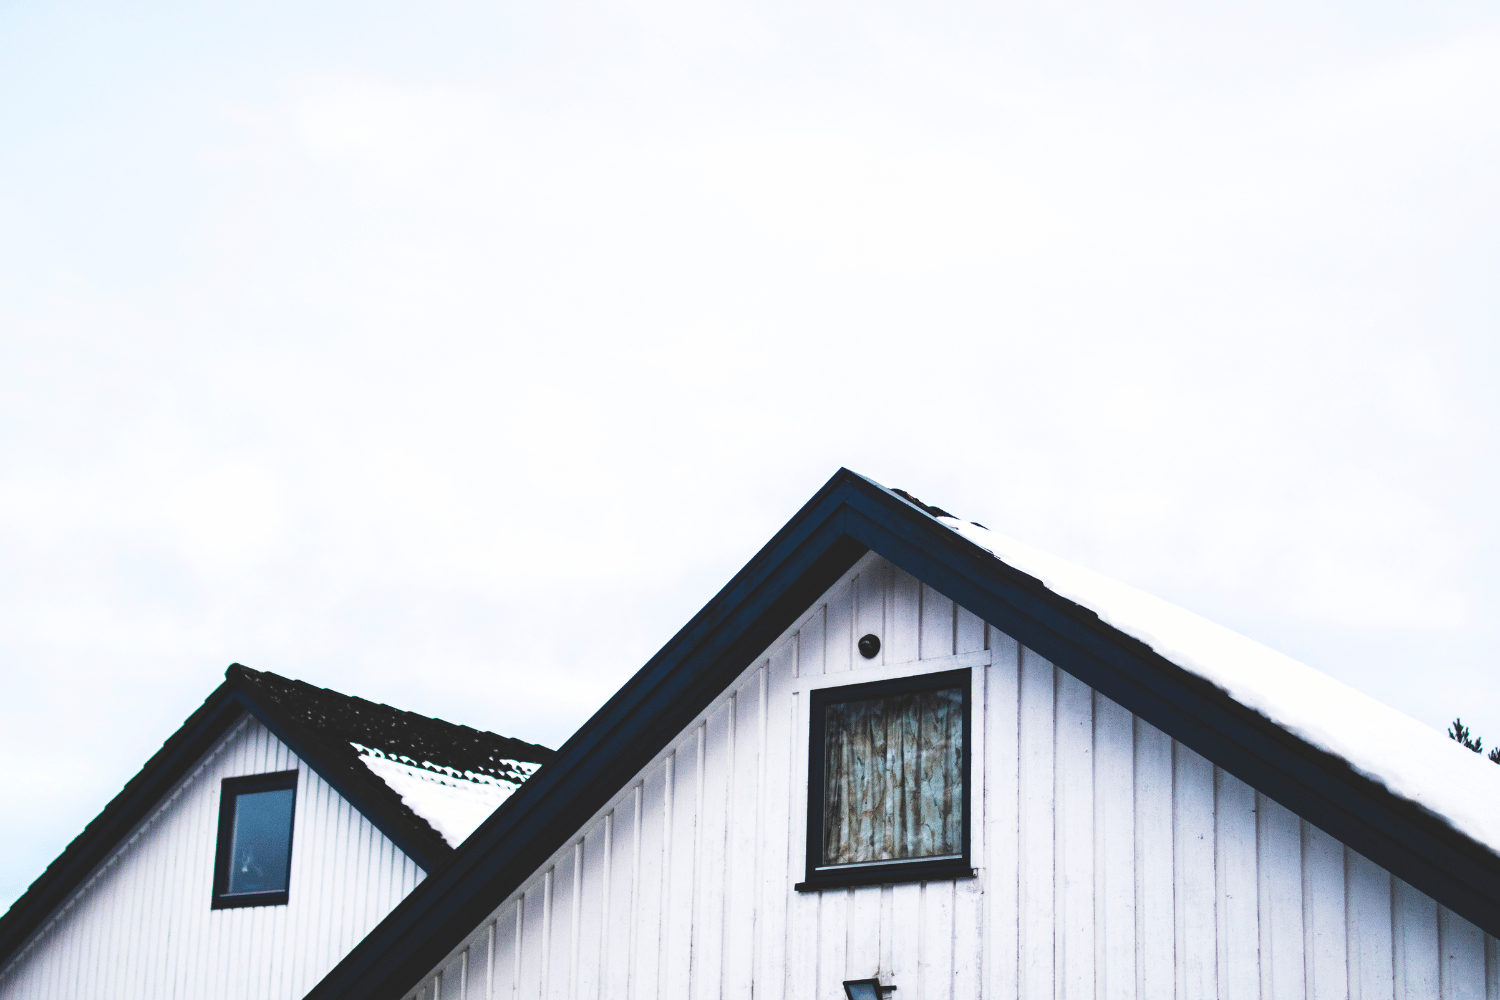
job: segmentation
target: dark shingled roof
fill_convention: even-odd
[[[255,717],[429,874],[451,857],[453,850],[430,824],[411,810],[394,790],[363,764],[353,742],[417,767],[522,782],[528,775],[509,762],[545,764],[555,753],[546,747],[397,709],[232,663],[223,682],[0,919],[0,963],[4,963],[177,782],[246,711]]]
[[[512,762],[543,764],[555,753],[546,747],[428,717],[265,672],[260,672],[235,664],[228,671],[239,675],[281,712],[284,719],[312,739],[328,743],[330,752],[343,752],[353,742],[382,752],[388,757],[424,768],[487,776],[515,783],[524,782],[529,772],[516,768]]]

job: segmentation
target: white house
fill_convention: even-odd
[[[841,470],[764,549],[435,873],[398,906],[309,993],[310,1000],[564,1000],[1092,998],[1500,998],[1500,768],[1428,728],[1302,665],[1199,618]]]
[[[0,920],[0,999],[9,1000],[200,997],[293,1000],[302,996],[552,753],[545,748],[398,710],[234,665],[221,686]]]
[[[357,944],[319,952],[335,965],[305,994],[311,1000],[967,1000],[971,998],[1500,998],[1500,768],[1428,728],[1298,663],[1183,611],[840,470],[764,548],[543,766],[391,908],[371,913]],[[231,964],[256,931],[245,928],[152,951],[211,950],[201,963]],[[331,908],[352,883],[329,879],[321,898]],[[234,995],[189,985],[150,996]],[[4,996],[87,995],[39,985]],[[37,924],[26,948],[62,948]],[[200,862],[195,892],[212,881]]]

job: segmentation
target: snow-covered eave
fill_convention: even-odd
[[[351,742],[363,765],[396,793],[408,809],[434,829],[450,847],[456,848],[541,765],[528,762],[504,761],[522,775],[520,780],[513,781],[471,771],[462,771]]]
[[[970,522],[941,515],[937,520],[1006,566],[1036,580],[1046,591],[1092,613],[1106,626],[1145,645],[1163,659],[1221,691],[1228,699],[1266,720],[1295,739],[1346,764],[1355,773],[1427,813],[1500,861],[1500,767],[1411,717],[1307,665],[1165,601]]]

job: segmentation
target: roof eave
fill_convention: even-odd
[[[142,819],[245,710],[235,698],[235,686],[228,680],[219,686],[162,747],[9,908],[0,919],[0,965],[4,964],[44,921]]]

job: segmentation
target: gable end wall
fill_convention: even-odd
[[[873,554],[862,560],[412,992],[407,1000],[691,1000],[725,997],[783,1000],[839,1000],[843,979],[878,976],[905,1000],[966,1000],[973,997],[1142,998],[1500,998],[1500,946],[1477,928]],[[807,692],[815,687],[959,667],[974,668],[975,879],[799,893],[805,851]],[[867,631],[882,637],[883,651],[873,662],[860,658],[853,645]]]
[[[293,1000],[302,996],[422,879],[423,872],[260,723],[246,714],[62,905],[0,972],[0,1000],[120,1000],[211,997],[226,1000]],[[222,778],[297,769],[299,771],[288,905],[210,910]]]

